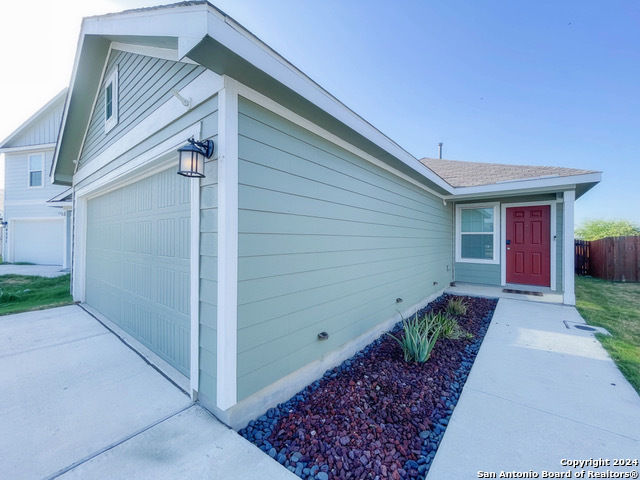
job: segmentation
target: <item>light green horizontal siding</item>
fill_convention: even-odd
[[[117,65],[118,69],[118,124],[105,135],[104,104],[104,85],[100,88],[84,144],[79,166],[85,165],[124,135],[142,120],[151,115],[155,110],[172,97],[171,90],[183,88],[205,70],[204,67],[144,56],[113,49],[107,62],[106,75],[110,74]]]
[[[481,264],[461,262],[455,262],[455,280],[458,282],[492,285],[501,285],[501,264]]]
[[[238,400],[242,399],[348,342],[396,313],[398,296],[404,300],[399,308],[407,308],[450,283],[452,210],[437,198],[319,137],[241,98],[239,122],[239,234],[238,285]],[[319,342],[316,335],[323,330],[329,333],[329,341]]]
[[[217,362],[217,294],[218,254],[217,250],[218,216],[218,140],[217,136],[218,122],[216,97],[215,111],[203,120],[203,128],[214,142],[214,155],[205,162],[205,178],[200,179],[200,307],[199,394],[207,399],[214,406],[216,402]]]

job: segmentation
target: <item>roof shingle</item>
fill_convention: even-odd
[[[421,162],[453,187],[467,187],[494,184],[504,182],[547,177],[583,175],[597,172],[589,170],[547,166],[532,166],[474,162],[449,160],[429,158],[422,158]]]

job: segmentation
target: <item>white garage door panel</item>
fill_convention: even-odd
[[[189,315],[190,287],[190,263],[189,248],[190,225],[189,180],[175,174],[174,168],[88,201],[86,302],[133,335],[184,374],[189,375],[190,319]]]
[[[9,235],[13,235],[14,262],[26,262],[45,265],[62,265],[63,257],[64,219],[55,219],[49,220],[15,220],[13,223],[13,232],[9,231]]]

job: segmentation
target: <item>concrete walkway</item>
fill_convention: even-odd
[[[500,299],[492,322],[451,419],[427,478],[431,480],[490,478],[481,476],[478,472],[494,472],[499,479],[501,471],[536,472],[543,479],[543,472],[571,472],[573,478],[583,470],[605,472],[640,471],[638,466],[613,466],[613,459],[640,459],[640,397],[625,379],[592,333],[573,327],[585,322],[573,307],[507,299]],[[563,460],[609,459],[610,466],[574,468],[563,464]]]
[[[214,478],[237,479],[296,479],[294,475],[192,402],[186,394],[160,374],[113,334],[78,306],[69,306],[0,317],[0,479],[76,478],[107,479],[135,478],[139,479]]]
[[[26,275],[49,277],[51,278],[68,274],[70,270],[63,270],[61,265],[54,266],[46,265],[26,265],[4,264],[0,264],[0,276],[9,274]]]

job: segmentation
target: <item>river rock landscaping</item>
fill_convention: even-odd
[[[303,479],[323,480],[334,479],[424,479],[426,475],[493,315],[497,300],[471,297],[455,297],[462,299],[467,308],[466,314],[457,317],[460,327],[473,336],[453,340],[441,337],[436,342],[430,357],[426,363],[405,362],[400,344],[388,335],[383,335],[348,360],[331,370],[288,401],[273,408],[257,419],[252,421],[239,433],[277,461]],[[418,312],[419,317],[431,312],[444,312],[452,296],[443,295]],[[398,338],[402,337],[402,321],[390,332]]]

